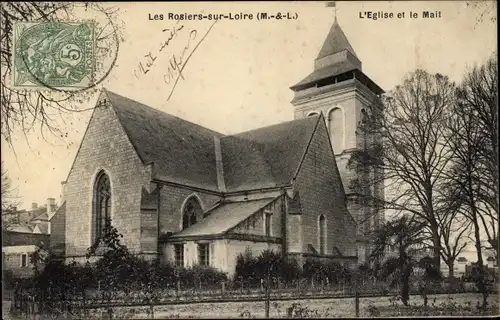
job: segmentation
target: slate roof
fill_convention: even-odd
[[[328,34],[318,55],[316,59],[318,59],[340,52],[344,50],[349,50],[353,55],[357,57],[353,49],[343,31],[337,21],[336,18]]]
[[[48,212],[45,212],[41,214],[30,220],[33,221],[38,220],[45,221],[49,221],[49,217],[47,213]]]
[[[222,134],[147,106],[141,103],[107,91],[111,103],[122,125],[143,163],[148,164],[154,162],[154,171],[165,179],[209,189],[217,190],[217,180],[215,164],[214,136],[222,136]]]
[[[244,190],[278,186],[290,183],[292,178],[300,163],[319,119],[320,115],[286,122],[221,138],[221,144],[225,183],[228,191],[240,191]]]
[[[2,230],[2,247],[8,246],[31,245],[35,245],[39,246],[42,241],[44,245],[49,245],[50,241],[50,235],[46,234],[38,234],[18,232],[12,231],[8,231]]]
[[[14,224],[16,225],[12,225],[8,226],[8,231],[23,233],[32,233],[34,228],[34,225],[22,224]]]
[[[273,187],[290,183],[298,167],[319,119],[317,116],[286,122],[233,135],[224,136],[219,133],[171,115],[111,92],[107,91],[110,102],[131,142],[144,164],[154,163],[154,176],[159,179],[211,190],[218,192],[214,137],[220,138],[224,178],[227,192]]]
[[[225,202],[216,207],[211,209],[207,212],[209,215],[200,221],[170,237],[175,238],[190,236],[198,236],[220,234],[226,232],[237,225],[242,221],[249,217],[263,208],[274,200],[274,198],[266,198],[262,199],[242,201],[238,202]]]

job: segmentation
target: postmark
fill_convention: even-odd
[[[95,85],[95,70],[96,66],[95,51],[96,40],[95,35],[95,24],[91,21],[83,22],[19,22],[15,24],[13,64],[13,81],[14,87],[21,88],[45,87],[60,88],[86,88]]]
[[[13,26],[12,49],[12,67],[9,79],[9,86],[15,90],[28,90],[43,91],[47,94],[56,93],[67,93],[72,95],[83,91],[97,89],[111,73],[117,62],[120,42],[124,41],[122,35],[123,23],[117,19],[118,9],[112,6],[104,7],[98,4],[84,4],[74,3],[71,7],[71,14],[58,21],[42,21],[16,22]]]

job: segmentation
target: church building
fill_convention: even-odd
[[[361,64],[336,20],[315,62],[313,72],[291,88],[294,92],[295,120],[232,135],[225,135],[192,123],[106,90],[101,93],[66,181],[63,182],[62,204],[58,211],[63,220],[53,232],[55,236],[51,243],[58,244],[67,260],[84,260],[86,250],[102,232],[108,217],[123,236],[123,242],[134,253],[151,258],[159,256],[162,260],[180,266],[207,265],[220,269],[231,275],[234,271],[237,255],[249,249],[256,255],[269,248],[302,262],[307,258],[330,259],[351,265],[357,263],[359,252],[366,246],[355,221],[367,216],[367,212],[346,187],[356,174],[347,169],[347,162],[351,152],[359,147],[360,140],[356,135],[356,127],[364,108],[373,102],[383,91],[361,71]],[[367,228],[372,228],[378,221],[370,216]]]

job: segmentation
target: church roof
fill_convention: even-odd
[[[316,126],[319,116],[305,118],[281,123],[221,138],[222,157],[223,161],[225,183],[228,191],[237,191],[278,186],[290,183],[299,165]]]
[[[220,138],[224,178],[227,192],[274,187],[290,183],[299,165],[319,119],[317,116],[277,124],[233,135],[224,135],[132,100],[107,91],[110,102],[131,142],[144,164],[153,163],[155,178],[210,190],[218,191],[214,136]]]
[[[353,55],[357,57],[353,49],[343,31],[337,21],[336,18],[328,34],[318,55],[316,59],[320,59],[327,56],[346,50],[350,51]]]
[[[50,221],[49,216],[47,212],[45,212],[41,214],[31,220],[32,221],[40,220],[43,221]]]
[[[11,225],[7,227],[8,232],[9,231],[21,233],[32,233],[34,228],[34,225],[26,224],[14,224],[16,225]]]
[[[200,221],[172,236],[172,238],[211,235],[224,233],[236,226],[242,221],[249,217],[263,208],[276,198],[265,198],[263,199],[242,201],[236,202],[224,202],[208,211],[209,215]]]
[[[122,125],[139,156],[145,164],[154,163],[154,171],[164,178],[193,186],[217,190],[217,179],[215,167],[215,161],[214,136],[223,136],[221,134],[198,125],[155,109],[138,102],[107,91],[111,103]]]

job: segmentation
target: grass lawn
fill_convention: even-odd
[[[399,302],[391,302],[390,297],[360,298],[360,317],[418,315],[422,316],[443,315],[482,315],[476,308],[476,303],[482,299],[481,295],[473,293],[466,293],[462,294],[429,295],[429,307],[425,309],[422,305],[424,300],[418,296],[411,296],[410,301],[411,307],[405,307]],[[161,319],[168,318],[264,318],[264,302],[226,302],[224,303],[199,303],[176,305],[160,306],[154,307],[155,318]],[[293,305],[295,310],[293,314],[296,317],[355,317],[355,311],[354,298],[338,298],[334,299],[317,299],[286,301],[271,301],[270,308],[270,317],[275,318],[287,317],[287,309]],[[115,318],[126,319],[148,319],[148,307],[128,307],[115,310]],[[498,314],[499,295],[490,295],[489,300],[490,308],[488,315]],[[99,312],[106,312],[102,308]]]

